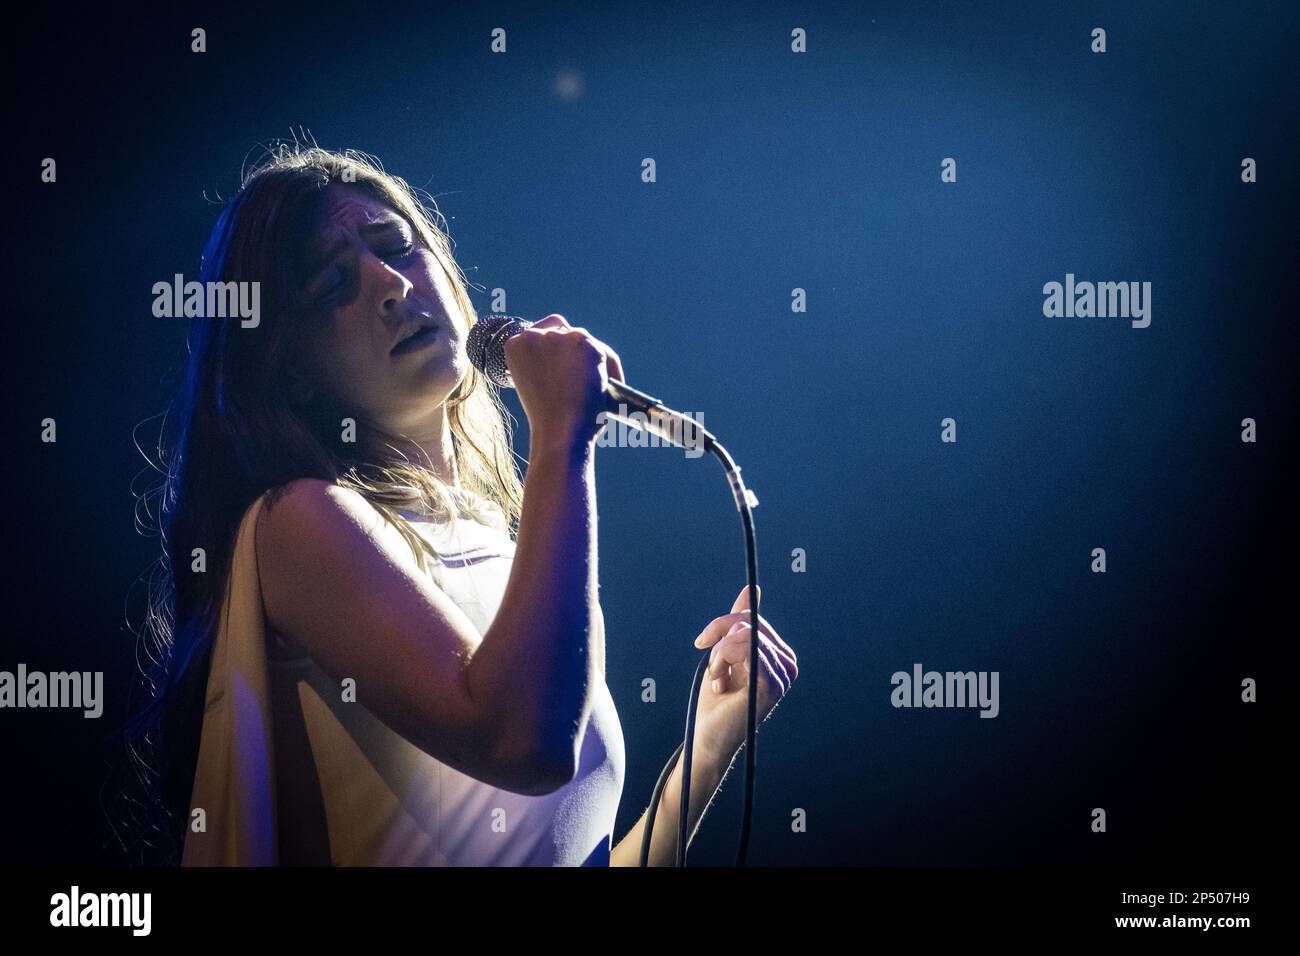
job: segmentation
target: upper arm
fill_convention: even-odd
[[[486,712],[471,699],[464,669],[480,637],[473,624],[418,565],[404,537],[357,493],[323,481],[304,479],[288,484],[258,517],[255,538],[265,613],[272,626],[305,651],[334,679],[354,678],[358,702],[395,731],[432,756],[478,778],[500,785],[520,784],[500,758],[501,734]]]

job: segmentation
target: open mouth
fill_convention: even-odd
[[[421,328],[397,344],[391,351],[391,355],[400,355],[421,349],[431,343],[436,337],[436,327],[431,325]]]

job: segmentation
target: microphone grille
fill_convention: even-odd
[[[532,323],[515,316],[491,314],[479,318],[469,332],[466,344],[467,355],[472,364],[495,384],[502,387],[514,387],[507,365],[504,350],[505,340],[529,327]]]

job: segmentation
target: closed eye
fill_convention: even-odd
[[[327,271],[328,281],[321,284],[325,287],[314,299],[317,305],[329,302],[343,292],[348,283],[347,279],[338,268],[333,268]]]
[[[351,269],[345,270],[340,266],[333,263],[319,274],[324,281],[325,288],[313,298],[316,305],[324,305],[335,299],[346,290],[351,278]],[[404,240],[400,246],[390,251],[376,253],[378,257],[386,261],[401,261],[409,258],[423,248],[421,244],[400,238]]]
[[[400,248],[382,255],[383,259],[402,259],[407,257],[416,251],[416,244],[408,242]]]

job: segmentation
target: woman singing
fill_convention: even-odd
[[[521,486],[496,389],[467,361],[465,344],[475,313],[436,210],[360,153],[284,147],[249,175],[214,227],[202,260],[200,282],[260,283],[260,319],[195,318],[184,388],[169,416],[161,513],[165,575],[149,614],[156,671],[141,753],[168,821],[150,840],[184,864],[486,865],[637,865],[648,813],[656,815],[649,863],[667,865],[676,858],[681,761],[658,801],[617,844],[612,833],[624,778],[623,736],[605,677],[605,632],[598,596],[594,453],[605,381],[624,377],[614,350],[555,314],[507,341],[506,354],[531,429],[527,474]],[[743,742],[751,633],[744,589],[729,612],[708,622],[693,646],[712,649],[710,672],[701,689],[690,792],[691,834]],[[761,618],[758,719],[769,714],[797,676],[795,654]]]

